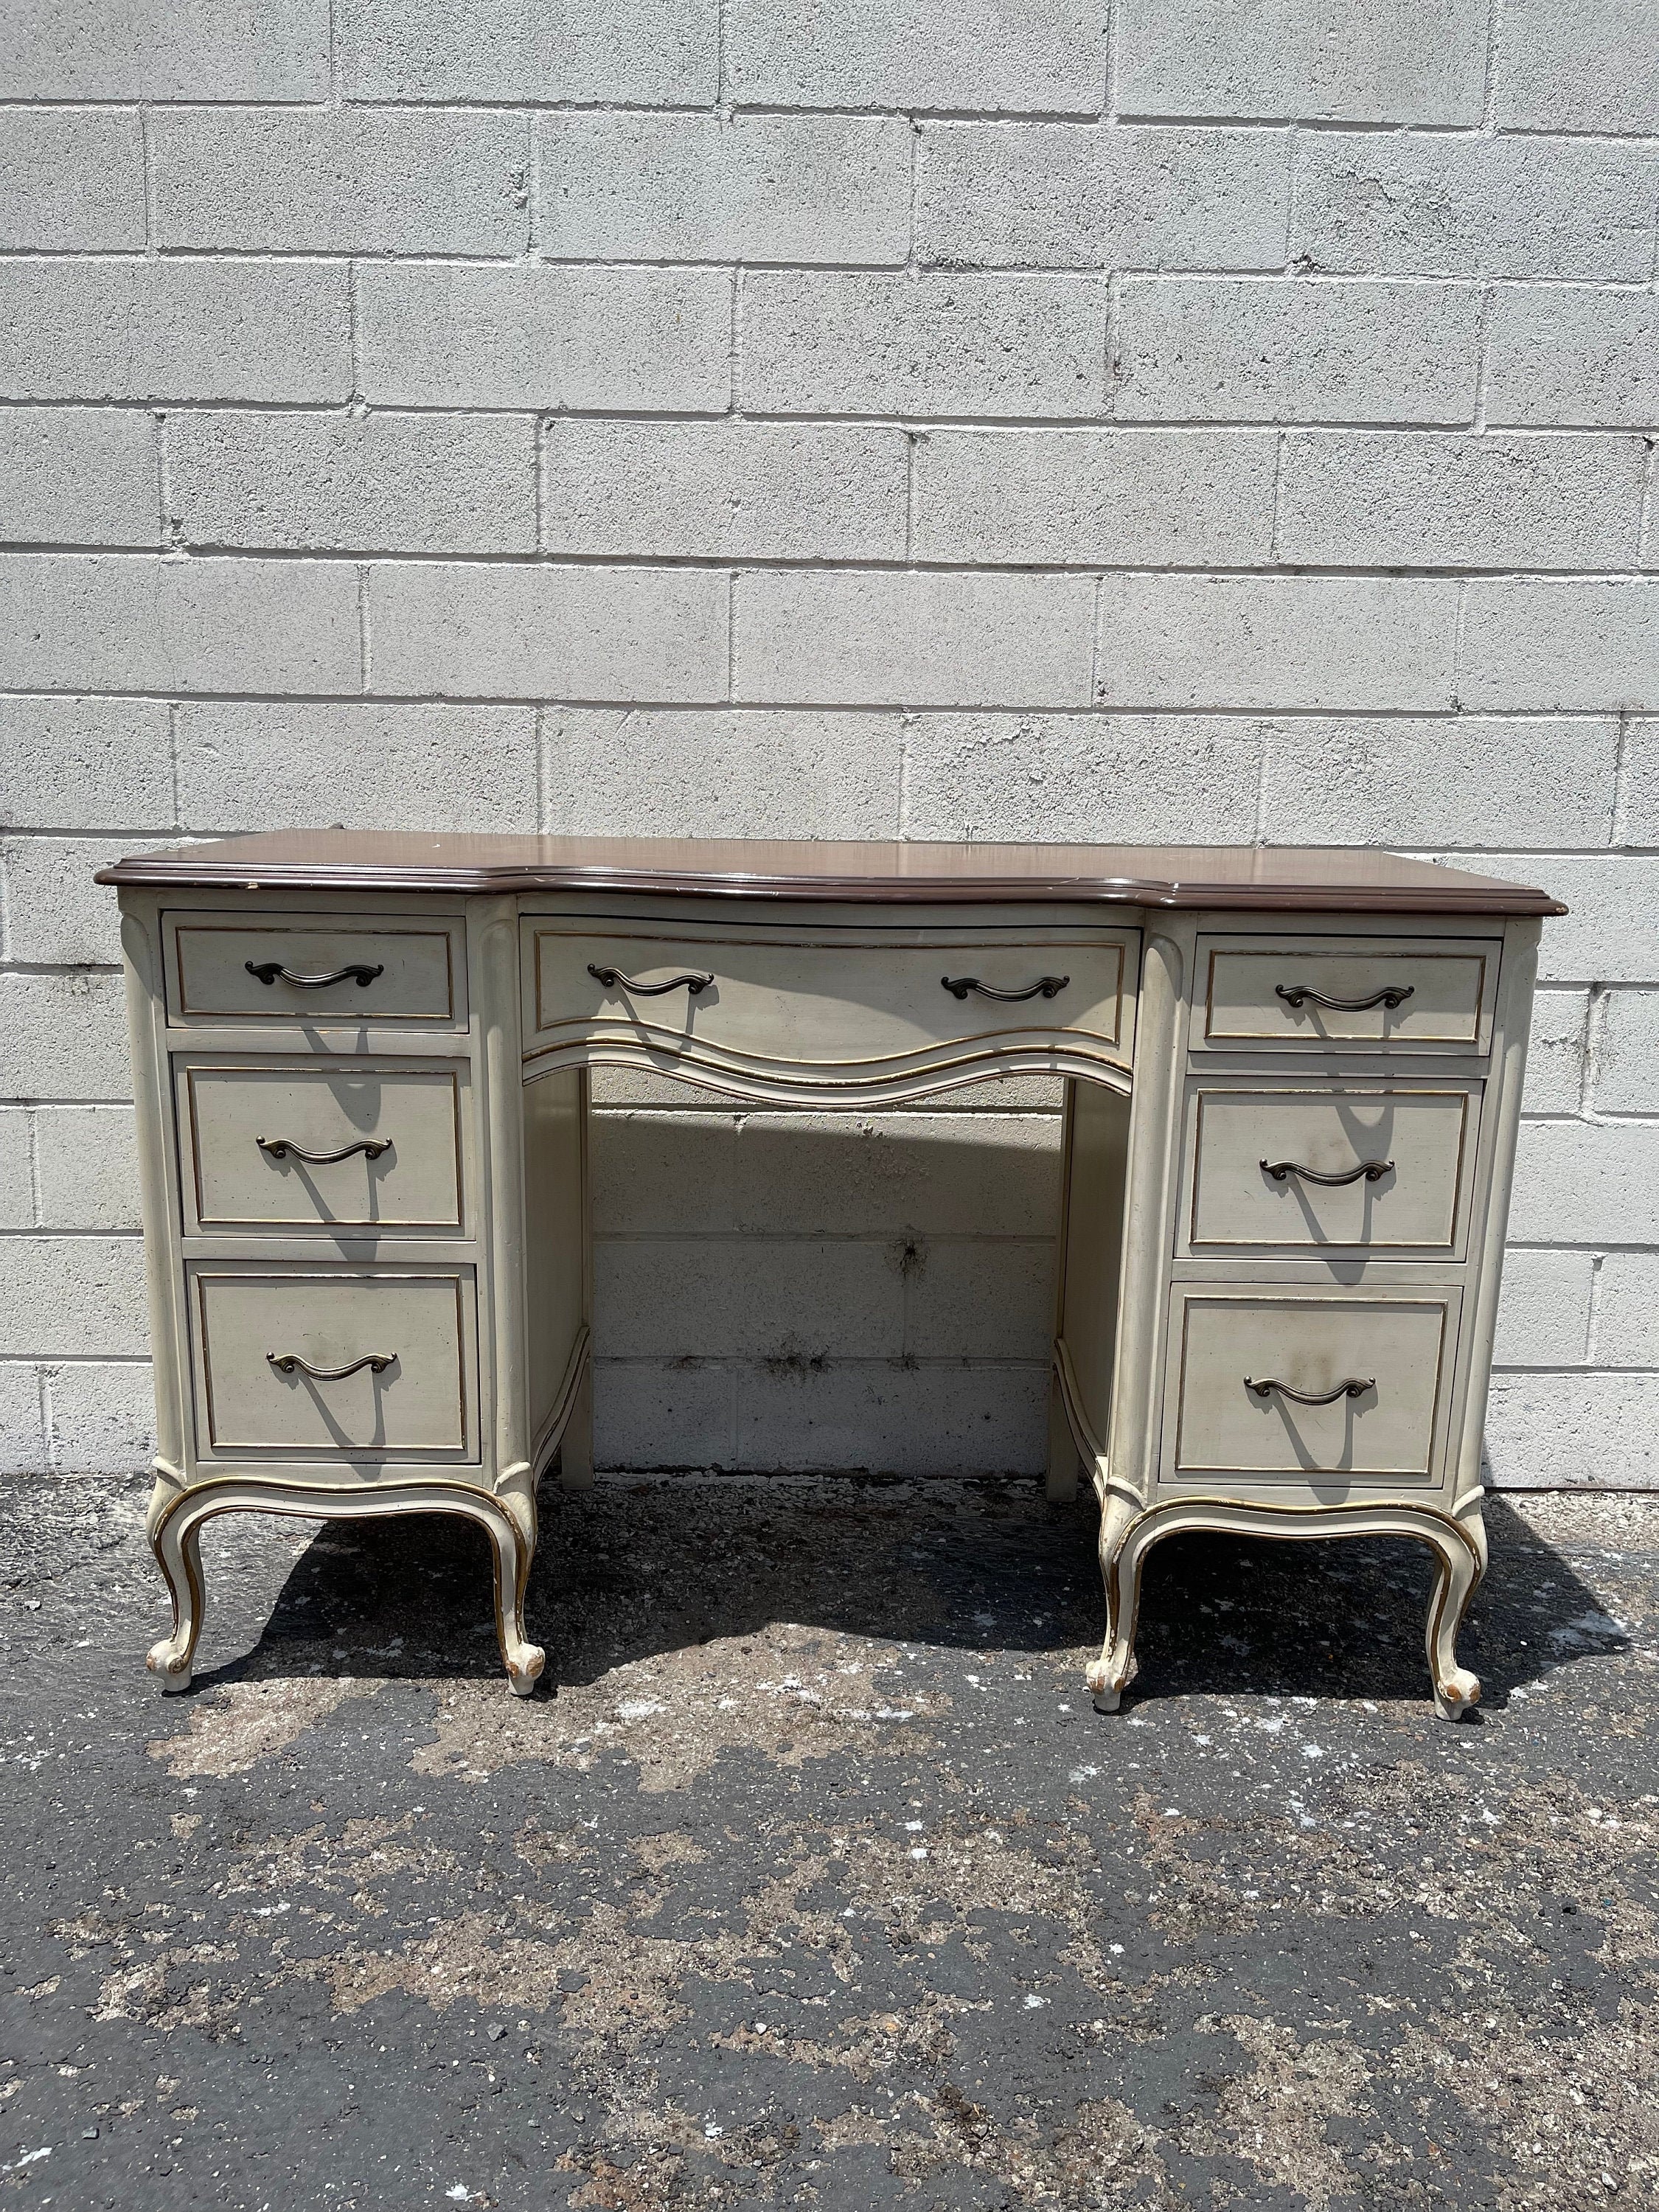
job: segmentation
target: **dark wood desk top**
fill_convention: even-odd
[[[161,886],[437,890],[477,893],[614,890],[768,899],[895,903],[1054,901],[1153,907],[1426,914],[1560,915],[1567,909],[1541,890],[1365,848],[1324,848],[607,839],[330,830],[300,830],[228,838],[130,857],[97,873],[100,884]]]

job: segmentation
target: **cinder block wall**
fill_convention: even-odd
[[[93,866],[169,836],[330,822],[452,828],[1388,843],[1544,882],[1576,909],[1548,934],[1490,1448],[1500,1482],[1654,1483],[1659,1395],[1659,605],[1650,434],[1659,418],[1659,19],[1649,0],[605,0],[563,9],[533,0],[15,0],[0,57],[0,1465],[70,1471],[141,1466],[149,1418],[114,915]],[[1036,1464],[1057,1156],[1051,1095],[1008,1085],[882,1121],[715,1110],[705,1097],[610,1085],[599,1151],[601,1450],[611,1462],[1022,1469]]]

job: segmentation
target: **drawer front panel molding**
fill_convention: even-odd
[[[465,1460],[477,1456],[476,1324],[471,1272],[320,1271],[313,1273],[196,1266],[191,1271],[193,1354],[201,1447],[216,1458],[270,1453],[304,1458],[372,1459],[427,1454]]]
[[[326,1233],[344,1230],[465,1234],[464,1110],[468,1069],[465,1063],[389,1063],[333,1059],[325,1066],[292,1062],[179,1063],[180,1179],[186,1233]]]
[[[1480,1094],[1476,1087],[1409,1084],[1316,1085],[1221,1084],[1200,1079],[1189,1085],[1179,1256],[1349,1255],[1455,1261],[1464,1255]]]
[[[1200,1006],[1194,1010],[1194,1050],[1279,1048],[1305,1053],[1354,1052],[1486,1054],[1489,1050],[1498,950],[1496,942],[1286,936],[1274,939],[1211,939],[1200,945]]]
[[[1281,1290],[1211,1291],[1177,1290],[1171,1320],[1165,1468],[1170,1480],[1225,1485],[1231,1479],[1285,1478],[1306,1485],[1392,1480],[1426,1485],[1437,1479],[1460,1293],[1455,1291],[1337,1298],[1324,1293],[1296,1294]]]
[[[395,833],[295,832],[204,843],[117,864],[132,1035],[159,1449],[147,1527],[174,1610],[149,1663],[169,1690],[189,1684],[202,1614],[201,1527],[229,1510],[332,1516],[446,1510],[482,1528],[494,1552],[497,1627],[509,1683],[528,1696],[545,1663],[524,1621],[541,1476],[555,1462],[568,1488],[592,1482],[592,1272],[588,1128],[592,1065],[654,1069],[742,1098],[810,1105],[893,1104],[1000,1072],[1067,1078],[1048,1451],[1048,1495],[1064,1502],[1085,1472],[1098,1500],[1107,1634],[1085,1679],[1100,1710],[1114,1711],[1132,1676],[1140,1565],[1152,1545],[1189,1529],[1414,1538],[1437,1562],[1425,1645],[1438,1710],[1456,1719],[1480,1696],[1454,1645],[1486,1561],[1480,1449],[1540,919],[1562,910],[1546,893],[1377,852],[449,836]]]
[[[867,932],[675,935],[647,926],[605,930],[538,921],[529,925],[526,1052],[534,1058],[578,1051],[586,1058],[683,1063],[708,1073],[869,1088],[1014,1054],[1064,1050],[1118,1069],[1127,1067],[1132,1048],[1137,943],[1135,934],[1053,927],[978,935],[940,931],[924,942],[888,943]]]
[[[464,971],[453,929],[442,927],[388,927],[383,920],[282,914],[251,925],[207,914],[169,917],[168,1005],[173,1020],[186,1024],[289,1021],[319,1025],[414,1022],[452,1025],[465,1018]]]

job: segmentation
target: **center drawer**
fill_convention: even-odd
[[[1188,1089],[1182,1194],[1176,1256],[1352,1255],[1451,1261],[1464,1257],[1481,1087],[1447,1083],[1251,1084],[1194,1079]]]
[[[177,1072],[181,1185],[185,1233],[325,1232],[343,1229],[464,1234],[464,1104],[468,1065],[427,1060],[404,1064],[337,1058],[326,1061],[179,1062]]]
[[[466,1460],[478,1457],[475,1291],[471,1269],[294,1271],[198,1265],[188,1269],[199,1452],[203,1456],[273,1453],[326,1460],[419,1455]]]
[[[1455,1288],[1401,1291],[1389,1296],[1259,1287],[1210,1291],[1179,1285],[1172,1294],[1164,1455],[1164,1479],[1182,1483],[1320,1479],[1433,1481],[1440,1473],[1461,1294]]]
[[[1103,1058],[1125,1062],[1132,1036],[1137,932],[1054,928],[933,934],[927,942],[891,940],[868,931],[667,933],[647,924],[593,933],[578,925],[541,920],[527,924],[527,1046],[532,1052],[576,1040],[625,1042],[742,1067],[807,1067],[880,1081],[961,1048],[1066,1037],[1087,1041]]]

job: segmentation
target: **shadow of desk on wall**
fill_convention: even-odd
[[[1048,1484],[1063,1501],[1085,1469],[1099,1501],[1108,1633],[1087,1679],[1097,1706],[1114,1710],[1130,1674],[1140,1566],[1151,1545],[1182,1529],[1228,1528],[1292,1538],[1398,1533],[1429,1544],[1439,1563],[1426,1639],[1436,1701],[1455,1718],[1480,1697],[1454,1639],[1486,1559],[1479,1460],[1540,919],[1565,910],[1540,891],[1383,854],[1354,851],[572,840],[339,832],[234,838],[125,860],[98,877],[119,887],[137,1107],[159,1445],[148,1526],[175,1617],[149,1662],[167,1689],[188,1686],[204,1604],[198,1535],[213,1515],[243,1509],[324,1516],[442,1510],[472,1518],[493,1542],[501,1647],[513,1689],[528,1695],[545,1662],[523,1622],[539,1475],[556,1458],[567,1487],[592,1481],[586,1070],[599,1063],[649,1069],[753,1101],[868,1108],[1006,1073],[1067,1079]]]

